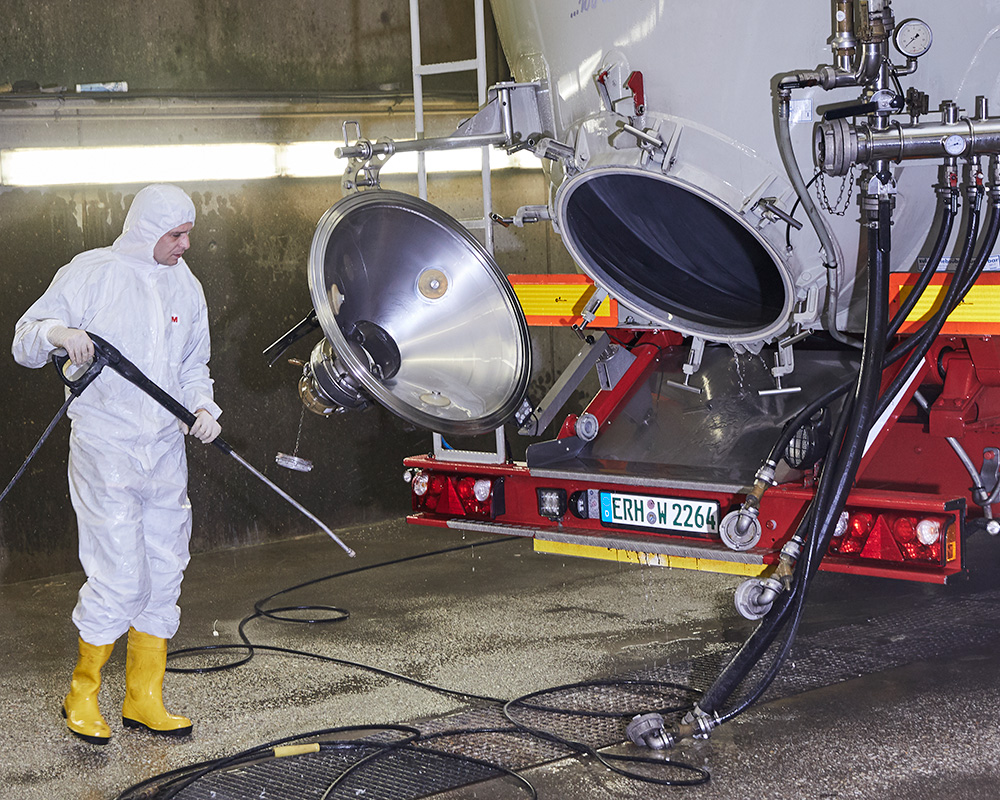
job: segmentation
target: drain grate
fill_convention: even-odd
[[[373,745],[336,746],[318,753],[269,759],[209,774],[177,794],[178,800],[249,800],[254,797],[269,800],[391,800],[411,800],[499,776],[502,772],[479,764],[412,749],[389,750]]]

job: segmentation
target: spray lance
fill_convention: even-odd
[[[83,392],[98,376],[105,367],[109,367],[153,399],[190,428],[196,420],[195,414],[151,380],[134,364],[122,355],[115,347],[99,336],[87,332],[94,344],[94,358],[86,368],[73,372],[67,369],[70,361],[67,355],[52,355],[52,362],[62,382],[68,387],[70,394],[48,426],[18,471],[0,495],[0,503],[23,474],[27,466],[67,410],[71,402]],[[293,498],[240,456],[222,437],[216,437],[211,443],[225,454],[230,456],[325,532],[352,558],[356,554],[332,530]]]

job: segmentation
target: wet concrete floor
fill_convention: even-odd
[[[246,624],[246,634],[258,645],[295,649],[373,666],[456,691],[507,699],[552,686],[612,676],[672,675],[685,664],[696,688],[753,629],[731,606],[736,577],[534,554],[529,540],[501,540],[393,521],[339,532],[359,554],[353,561],[321,533],[284,543],[198,555],[188,568],[181,600],[183,622],[170,648],[237,644],[239,622],[254,613],[255,602],[300,583],[310,584],[267,601],[265,608],[305,605],[348,609],[347,621],[307,624],[257,617]],[[523,772],[543,799],[676,797],[706,798],[987,798],[1000,796],[1000,595],[1000,542],[985,538],[970,544],[972,574],[968,581],[944,588],[821,573],[791,661],[764,703],[716,731],[709,741],[686,744],[670,755],[709,771],[712,780],[703,786],[670,789],[618,776],[592,758],[561,757]],[[119,643],[106,669],[101,705],[114,733],[110,745],[95,748],[69,735],[57,713],[74,663],[76,633],[69,618],[82,572],[0,587],[0,799],[110,798],[150,776],[289,736],[340,726],[411,723],[460,714],[478,704],[360,669],[290,654],[261,651],[244,667],[206,674],[169,674],[164,691],[169,709],[194,719],[194,734],[185,740],[169,740],[122,729],[118,713],[123,697],[124,643]],[[487,800],[530,796],[510,778],[469,785],[441,796]],[[199,667],[230,660],[243,653],[220,650],[171,661],[171,665]],[[334,577],[339,572],[479,542],[484,544]],[[336,611],[283,611],[282,616],[330,618]]]

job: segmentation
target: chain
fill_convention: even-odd
[[[856,182],[854,172],[854,165],[843,179],[836,201],[832,205],[827,195],[824,171],[819,173],[819,199],[825,210],[836,216],[844,216],[850,206],[852,197]],[[844,192],[847,191],[847,197],[844,201]],[[843,207],[840,206],[843,200]]]
[[[293,456],[297,456],[300,441],[304,418],[304,415],[307,407],[303,404],[301,413],[295,445],[293,453]]]

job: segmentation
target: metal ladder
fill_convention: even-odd
[[[410,0],[411,53],[412,57],[415,133],[417,139],[424,138],[423,76],[476,71],[478,87],[478,103],[481,108],[487,102],[487,89],[484,0],[473,0],[475,16],[476,57],[468,60],[423,64],[420,35],[419,0]],[[490,147],[482,147],[483,219],[463,220],[461,224],[470,229],[482,229],[486,250],[492,255],[494,251],[494,238],[491,218],[492,206],[492,192],[490,168]],[[422,150],[417,152],[417,164],[418,195],[422,199],[427,200],[427,182],[425,154]]]
[[[424,138],[423,76],[476,71],[478,86],[478,104],[481,108],[487,101],[487,89],[484,0],[473,0],[475,17],[476,58],[468,60],[423,64],[420,34],[419,0],[410,0],[411,53],[412,59],[415,126],[415,139]],[[434,456],[442,460],[459,460],[474,463],[503,463],[506,459],[506,446],[503,426],[495,431],[496,451],[478,452],[447,449],[439,433],[433,433]],[[483,218],[461,221],[466,228],[483,230],[483,244],[492,257],[494,251],[494,239],[491,216],[492,206],[492,190],[490,166],[490,146],[482,147]],[[425,153],[417,150],[417,177],[419,198],[428,200]]]

